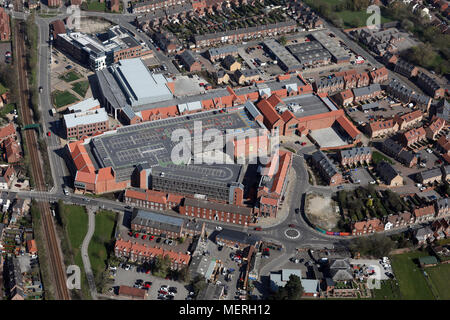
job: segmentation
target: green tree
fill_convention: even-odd
[[[387,256],[390,252],[395,246],[395,242],[390,238],[380,234],[376,234],[371,236],[365,237],[360,237],[352,240],[349,246],[349,248],[354,255],[357,251],[363,256],[368,256],[377,257]]]
[[[197,297],[198,293],[206,288],[207,285],[204,276],[198,275],[190,282],[191,286],[194,293],[194,297]]]
[[[299,300],[302,296],[304,292],[304,290],[301,283],[301,279],[297,276],[292,274],[284,287],[281,287],[273,294],[270,297],[271,300]]]
[[[279,43],[284,46],[287,44],[287,40],[285,36],[281,36],[278,40]]]

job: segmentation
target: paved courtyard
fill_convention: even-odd
[[[311,131],[310,136],[318,143],[320,147],[334,147],[341,146],[349,144],[341,138],[333,128],[323,128],[325,129],[320,129]]]

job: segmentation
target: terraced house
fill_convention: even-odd
[[[438,83],[437,79],[434,78],[430,76],[423,72],[419,72],[417,78],[417,83],[420,88],[429,95],[435,99],[439,99],[445,95],[445,89],[442,85]]]
[[[378,219],[371,219],[367,221],[361,221],[353,223],[351,228],[352,230],[352,235],[362,235],[372,233],[379,232],[384,230],[384,225],[382,221]]]
[[[331,186],[338,185],[342,183],[343,179],[342,175],[331,161],[323,152],[324,151],[319,150],[312,154],[312,162],[316,169],[317,168],[320,174],[327,184]]]
[[[426,137],[431,140],[436,140],[437,135],[446,127],[445,120],[441,119],[443,118],[435,117],[431,122],[425,129],[426,133]]]
[[[418,181],[424,184],[430,184],[438,182],[438,183],[442,181],[442,172],[440,168],[434,168],[427,170],[423,171],[418,174]]]
[[[125,241],[121,239],[117,239],[115,243],[114,251],[116,257],[123,257],[128,258],[130,262],[136,262],[140,263],[147,262],[152,262],[159,257],[159,258],[167,256],[171,262],[171,266],[170,266],[172,270],[179,270],[185,267],[187,267],[190,261],[191,257],[190,255],[181,253],[156,247],[151,247],[145,244],[140,244],[136,242],[132,242],[131,240]]]
[[[395,228],[403,227],[411,224],[414,223],[414,216],[409,212],[403,212],[403,213],[392,215],[387,216],[385,219],[385,230],[389,230]]]
[[[419,127],[421,128],[415,128],[405,132],[401,134],[399,139],[403,146],[408,147],[416,143],[425,139],[426,137],[426,133],[424,127]]]
[[[371,122],[368,126],[368,132],[371,138],[375,138],[387,135],[393,134],[397,132],[399,128],[398,123],[393,119],[386,119],[384,120],[380,120]]]
[[[407,150],[401,145],[391,138],[384,140],[381,146],[381,150],[388,155],[394,158],[401,163],[407,167],[411,167],[417,164],[417,157],[411,151]]]
[[[440,198],[442,199],[438,199],[435,204],[435,208],[436,216],[439,217],[450,214],[450,199],[448,198]]]
[[[412,127],[418,124],[423,118],[423,112],[420,110],[416,110],[402,115],[398,115],[398,114],[394,116],[394,120],[398,123],[399,127],[399,130],[404,130],[408,128]]]
[[[357,148],[354,148],[346,150],[342,150],[339,152],[339,156],[340,162],[342,166],[351,165],[357,165],[365,163],[369,163],[372,159],[372,152],[370,148],[368,147],[361,147]]]
[[[414,209],[413,213],[415,217],[415,223],[429,221],[433,219],[435,215],[435,209],[434,205],[429,205],[427,206],[419,207],[415,209]]]

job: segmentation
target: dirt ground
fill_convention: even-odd
[[[339,213],[335,211],[336,206],[334,201],[332,200],[330,196],[315,194],[308,194],[306,201],[306,214],[311,223],[317,226],[326,230],[330,230],[336,227],[337,223],[339,219]]]
[[[105,20],[101,19],[85,18],[81,18],[80,23],[80,27],[76,31],[90,34],[99,33],[104,31],[112,25],[111,23]]]

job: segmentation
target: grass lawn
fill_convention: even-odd
[[[72,90],[79,94],[81,97],[85,97],[87,91],[89,87],[89,82],[87,81],[81,81],[72,85]]]
[[[81,247],[84,237],[86,236],[88,224],[88,217],[85,211],[84,207],[73,205],[63,205],[63,212],[59,213],[63,216],[64,225],[70,244],[72,250],[74,262],[81,270],[81,289],[85,298],[91,298],[85,272],[81,254]]]
[[[353,11],[345,10],[340,12],[336,12],[336,13],[343,21],[345,27],[355,27],[354,25],[357,21],[358,22],[358,26],[357,27],[362,27],[367,25],[367,18],[373,14],[367,14],[365,10],[359,11]],[[381,16],[380,23],[384,23],[392,21],[392,20],[386,17]]]
[[[95,229],[94,234],[89,245],[88,251],[92,268],[96,281],[98,287],[101,280],[101,274],[105,269],[108,256],[107,248],[113,235],[115,223],[116,213],[109,211],[101,210],[96,213],[95,224]]]
[[[374,164],[378,164],[379,162],[385,160],[383,161],[387,162],[391,164],[395,164],[394,163],[392,160],[381,153],[377,151],[373,151],[372,156],[372,160]]]
[[[66,105],[71,104],[77,101],[79,101],[79,99],[69,92],[68,91],[64,91],[64,92],[56,90],[52,94],[52,100],[54,105],[58,108]]]
[[[398,285],[397,285],[395,280],[383,280],[385,281],[381,281],[381,285],[380,289],[374,289],[373,291],[373,295],[374,293],[373,299],[378,300],[399,300],[401,296],[400,293]]]
[[[81,76],[74,71],[70,71],[60,76],[59,79],[63,80],[69,83],[70,82],[77,80],[81,78]]]
[[[104,12],[106,9],[106,2],[101,3],[98,1],[90,1],[88,4],[88,10],[91,11],[97,11]]]
[[[401,298],[409,300],[426,300],[435,299],[430,288],[427,283],[422,271],[416,263],[417,258],[429,255],[425,252],[414,251],[413,252],[392,256],[392,265],[394,273],[399,283]]]
[[[434,286],[438,290],[439,298],[445,300],[450,300],[450,264],[442,264],[434,267],[426,268],[425,270]]]

